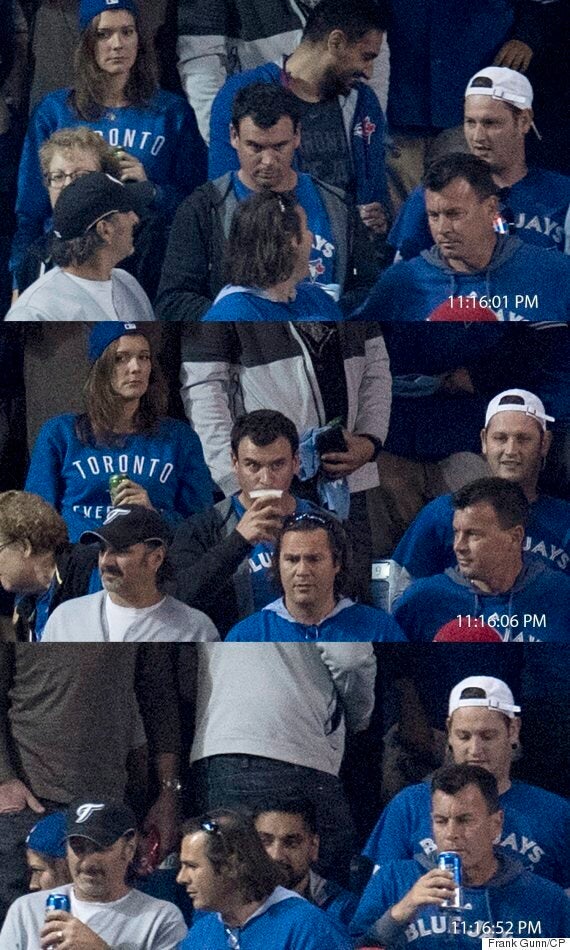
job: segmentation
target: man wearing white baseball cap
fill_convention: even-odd
[[[458,683],[451,691],[449,698],[447,729],[450,758],[457,764],[477,765],[492,773],[497,781],[501,808],[504,813],[504,824],[498,844],[526,867],[564,887],[570,886],[570,804],[563,798],[536,786],[510,779],[511,764],[519,750],[520,716],[521,708],[516,704],[511,690],[505,682],[490,676],[470,676]],[[363,852],[366,857],[376,864],[411,858],[416,854],[432,855],[436,849],[431,830],[431,812],[429,780],[407,787],[392,800],[382,814]]]
[[[489,165],[500,192],[501,213],[496,222],[497,229],[514,233],[524,241],[539,246],[564,252],[570,223],[567,217],[570,204],[570,177],[539,167],[527,167],[525,139],[532,128],[538,136],[532,108],[533,89],[528,79],[518,71],[506,67],[490,66],[475,73],[466,85],[464,107],[464,134],[470,152],[483,160]],[[403,206],[388,238],[390,244],[397,249],[398,256],[407,259],[430,247],[432,243],[425,206],[425,190],[419,186],[411,194]]]
[[[555,421],[547,412],[539,397],[526,390],[512,389],[501,392],[489,402],[481,435],[482,451],[492,475],[519,484],[526,495],[530,508],[523,548],[525,554],[540,558],[553,568],[570,574],[570,546],[568,542],[570,523],[570,502],[539,493],[538,480],[551,444],[551,434],[546,423]],[[393,555],[390,578],[392,600],[406,589],[412,580],[440,573],[456,564],[453,549],[453,507],[451,494],[445,494],[428,503],[420,512],[399,543]]]

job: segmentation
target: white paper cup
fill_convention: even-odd
[[[284,490],[276,489],[257,489],[259,490],[254,490],[249,493],[250,498],[254,499],[261,498],[271,498],[277,500],[281,499],[284,493]]]

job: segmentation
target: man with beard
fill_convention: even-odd
[[[386,16],[381,5],[365,0],[355,4],[347,0],[324,0],[309,14],[300,44],[286,60],[282,68],[272,62],[234,76],[222,88],[213,103],[210,128],[209,177],[214,179],[238,166],[229,136],[231,105],[237,89],[261,80],[287,86],[300,102],[302,131],[299,157],[302,170],[347,192],[358,203],[362,220],[375,233],[384,233],[386,228],[387,189],[384,162],[384,117],[376,95],[363,80],[371,80],[374,60],[378,57],[386,24]]]
[[[144,946],[156,950],[173,950],[184,936],[186,928],[180,911],[168,902],[156,899],[130,887],[125,879],[137,847],[136,819],[129,807],[113,801],[96,802],[79,800],[70,806],[67,819],[67,859],[73,884],[60,885],[54,893],[67,895],[70,903],[69,910],[49,909],[46,916],[47,891],[41,891],[19,898],[11,907],[0,935],[0,948],[30,950],[40,944],[47,948],[53,946],[66,950],[101,950],[112,947],[141,946],[141,937],[144,933]]]
[[[224,255],[234,214],[240,203],[253,194],[269,191],[293,195],[307,215],[307,225],[313,236],[309,264],[310,280],[330,292],[335,299],[352,290],[345,309],[350,309],[373,284],[378,270],[377,250],[351,201],[340,190],[295,169],[294,158],[302,137],[300,122],[301,110],[298,98],[282,86],[264,82],[256,82],[238,90],[231,107],[230,140],[238,160],[238,168],[200,186],[178,208],[169,239],[160,285],[157,312],[160,320],[197,321],[203,317],[226,282]]]
[[[302,799],[292,800],[267,799],[255,810],[254,823],[266,852],[280,871],[283,885],[306,899],[334,918],[339,925],[347,927],[354,915],[358,901],[357,895],[343,888],[335,882],[323,878],[312,868],[318,860],[319,848],[319,836],[316,829],[315,809],[311,801]]]
[[[99,569],[104,590],[63,602],[49,618],[42,638],[44,642],[153,642],[218,640],[219,636],[212,622],[205,614],[184,604],[162,590],[169,570],[166,560],[171,534],[167,524],[157,511],[137,505],[112,508],[101,530],[84,532],[81,537],[82,543],[99,543]]]

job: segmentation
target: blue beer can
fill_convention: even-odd
[[[46,902],[46,913],[50,911],[64,911],[69,912],[71,907],[69,898],[66,894],[58,893],[53,893],[48,895]]]
[[[442,908],[453,909],[461,909],[463,905],[462,894],[462,876],[461,857],[457,852],[450,851],[446,852],[441,852],[438,856],[438,868],[451,872],[455,886],[455,892],[452,900],[446,900],[441,903]]]

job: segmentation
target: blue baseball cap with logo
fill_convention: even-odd
[[[144,328],[139,324],[132,322],[127,323],[111,321],[101,321],[95,323],[90,333],[88,347],[88,357],[90,362],[93,363],[98,359],[112,342],[123,336],[130,335],[145,335]]]
[[[138,14],[138,9],[134,0],[81,0],[79,12],[79,20],[80,30],[82,31],[87,27],[94,17],[102,13],[117,10],[126,10],[131,13],[136,17]]]

